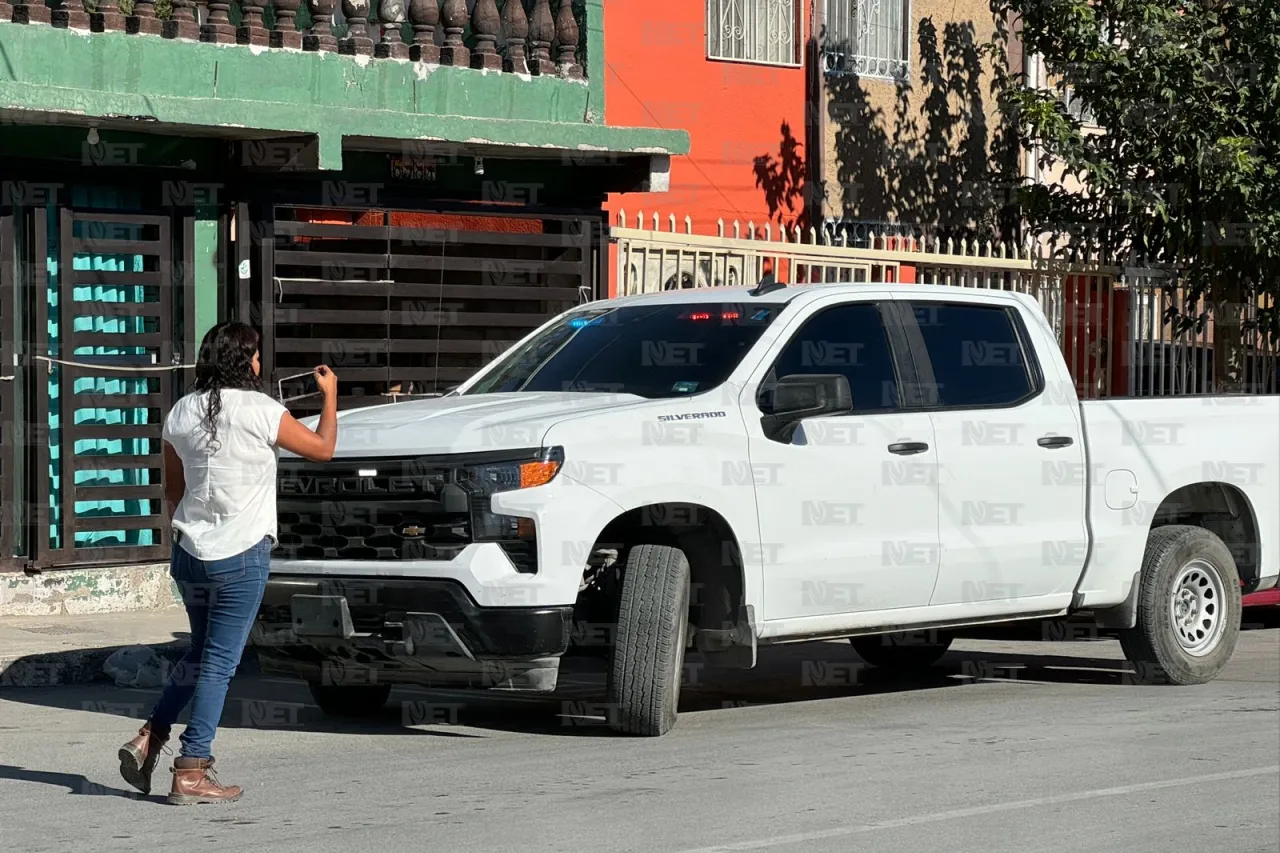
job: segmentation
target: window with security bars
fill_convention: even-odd
[[[911,11],[910,0],[825,0],[825,26],[823,34],[824,69],[831,74],[856,74],[861,76],[903,79],[908,73]]]
[[[788,66],[800,65],[796,0],[707,0],[707,58]]]

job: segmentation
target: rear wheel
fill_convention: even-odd
[[[353,718],[377,716],[385,705],[391,690],[391,685],[361,685],[357,686],[325,685],[318,682],[309,682],[309,689],[316,703],[324,713],[331,716]]]
[[[660,736],[670,730],[676,722],[689,620],[689,563],[683,551],[668,546],[642,545],[630,549],[623,575],[608,684],[608,698],[612,728],[623,733],[645,736]]]
[[[1136,626],[1119,634],[1126,658],[1134,665],[1136,680],[1146,684],[1199,684],[1213,680],[1231,657],[1239,634],[1241,618],[1241,597],[1238,571],[1230,551],[1218,536],[1203,528],[1185,525],[1170,525],[1154,529],[1149,536],[1140,576]]]
[[[923,669],[932,666],[946,653],[953,641],[950,635],[933,632],[907,632],[851,637],[850,641],[857,654],[867,663],[877,667],[900,669]]]

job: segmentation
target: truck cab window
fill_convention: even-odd
[[[899,408],[899,393],[891,351],[877,303],[859,302],[827,308],[808,320],[784,348],[762,385],[760,397],[761,408],[767,412],[772,405],[772,390],[778,379],[795,374],[843,374],[849,381],[855,412],[883,412]]]
[[[938,406],[952,408],[1003,406],[1015,404],[1034,395],[1037,386],[1011,311],[1005,307],[925,302],[913,302],[915,319],[931,362]]]

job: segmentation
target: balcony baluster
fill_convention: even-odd
[[[201,7],[205,5],[205,0],[173,0],[171,16],[164,24],[163,34],[166,38],[196,41],[200,36],[200,29],[199,20]]]
[[[135,0],[133,15],[126,19],[126,32],[152,35],[160,35],[163,31],[163,22],[157,17],[155,9],[155,0]]]
[[[242,22],[236,33],[236,42],[243,45],[266,46],[270,45],[270,38],[263,19],[264,7],[268,0],[241,0],[242,16]]]
[[[350,55],[373,55],[373,43],[368,32],[368,18],[371,7],[369,0],[342,0],[342,7],[348,26],[348,36],[339,42],[339,52]]]
[[[11,18],[14,23],[47,24],[52,23],[52,10],[41,0],[33,0],[33,2],[22,2],[15,4]]]
[[[86,30],[90,29],[90,17],[84,6],[83,0],[62,0],[59,8],[52,10],[51,17],[51,22],[53,26],[61,28],[70,28]]]
[[[410,49],[410,60],[434,64],[440,63],[440,49],[435,43],[435,31],[440,19],[439,0],[410,0],[408,12],[413,28],[414,42]]]
[[[555,75],[555,68],[551,56],[551,44],[555,37],[555,21],[550,9],[550,0],[534,0],[533,14],[530,20],[530,38],[532,49],[529,64],[530,72],[535,75]]]
[[[338,0],[308,0],[313,23],[310,33],[303,38],[303,50],[313,51],[334,52],[338,51],[338,42],[332,31],[334,13]]]
[[[381,32],[381,40],[375,47],[375,56],[383,58],[408,59],[409,49],[402,39],[402,27],[406,19],[405,0],[379,0],[379,24]]]
[[[580,34],[579,28],[572,7],[572,0],[560,0],[558,14],[556,18],[557,70],[560,76],[579,80],[584,74],[576,56]]]
[[[468,20],[466,0],[444,0],[441,11],[441,17],[444,27],[444,45],[441,51],[441,64],[466,68],[469,64],[469,51],[463,43],[463,33]]]
[[[529,69],[526,54],[526,47],[530,29],[528,17],[523,5],[523,0],[504,0],[502,15],[503,30],[506,40],[506,55],[503,61],[503,71],[528,75]]]
[[[116,31],[122,31],[126,29],[126,19],[119,9],[118,0],[100,0],[97,4],[97,12],[90,14],[90,27],[93,32]]]
[[[274,0],[275,16],[275,28],[269,32],[269,42],[272,47],[298,49],[302,47],[303,37],[302,33],[298,31],[296,17],[303,0]]]
[[[236,31],[229,18],[230,0],[209,0],[209,16],[205,24],[201,28],[201,41],[222,44],[232,44],[236,42]]]
[[[502,59],[497,50],[497,38],[501,31],[502,23],[495,0],[475,0],[471,21],[471,28],[476,44],[475,49],[471,57],[471,67],[477,69],[502,70]]]

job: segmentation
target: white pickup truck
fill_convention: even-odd
[[[1035,299],[1017,293],[929,286],[860,284],[692,290],[589,303],[550,320],[445,397],[342,412],[336,457],[326,464],[280,459],[279,543],[253,640],[265,671],[305,678],[322,709],[339,715],[381,709],[394,682],[549,692],[565,654],[595,655],[608,674],[607,703],[615,730],[642,735],[663,735],[676,720],[685,654],[695,648],[712,665],[752,668],[761,645],[849,637],[865,661],[876,666],[930,666],[948,649],[951,628],[1090,612],[1101,626],[1117,629],[1137,680],[1189,685],[1213,679],[1231,656],[1239,633],[1241,593],[1276,587],[1280,570],[1280,397],[1079,400],[1054,335]]]

